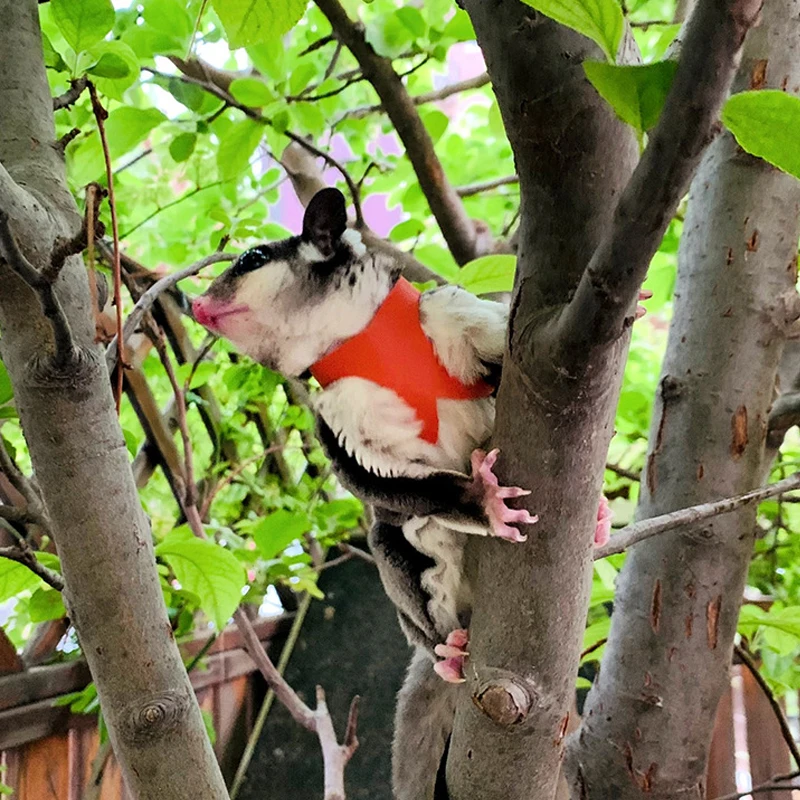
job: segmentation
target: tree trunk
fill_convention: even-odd
[[[568,300],[611,221],[615,204],[638,158],[634,139],[583,77],[582,60],[600,56],[591,42],[543,17],[517,0],[465,2],[488,66],[519,173],[522,205],[517,281],[494,440],[501,452],[498,464],[501,482],[532,489],[529,509],[540,516],[525,545],[479,539],[469,542],[469,558],[478,558],[467,680],[458,709],[448,758],[447,785],[452,800],[500,798],[507,800],[543,800],[554,795],[562,750],[561,740],[575,680],[592,574],[592,536],[628,335],[596,351],[592,368],[560,371],[551,336],[558,309]]]
[[[71,328],[76,353],[64,370],[53,366],[54,337],[36,294],[4,263],[0,264],[0,322],[2,355],[14,385],[16,401],[41,493],[51,522],[63,568],[67,606],[96,684],[115,752],[123,768],[131,793],[140,800],[186,800],[228,798],[198,707],[171,632],[155,568],[150,527],[140,505],[120,427],[117,420],[105,360],[95,342],[86,272],[79,258],[68,258],[56,290]],[[0,0],[0,183],[0,203],[21,250],[37,269],[48,263],[55,237],[76,234],[79,222],[76,206],[66,187],[63,161],[55,142],[51,99],[44,66],[36,0]]]
[[[710,147],[692,187],[680,250],[673,319],[654,412],[638,517],[646,518],[688,506],[744,492],[761,484],[765,476],[766,423],[787,328],[799,313],[795,287],[800,226],[800,182],[741,151],[727,132]],[[755,532],[755,507],[750,507],[650,540],[631,549],[619,578],[610,635],[597,681],[589,696],[578,736],[570,741],[567,766],[574,798],[664,799],[705,797],[703,782],[716,707],[728,682],[733,640]],[[800,1],[774,0],[764,6],[762,24],[752,32],[736,82],[736,89],[771,87],[797,91],[800,80]]]

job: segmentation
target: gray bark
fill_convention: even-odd
[[[762,483],[771,456],[765,454],[766,424],[786,331],[799,312],[795,290],[797,241],[800,234],[800,182],[743,153],[727,132],[710,147],[692,186],[680,251],[674,315],[654,413],[638,518],[644,518],[751,490]],[[629,553],[618,582],[611,632],[598,678],[588,700],[579,734],[570,742],[567,765],[574,798],[704,798],[704,775],[716,708],[729,677],[733,638],[753,543],[756,508],[748,507],[638,544]],[[752,32],[734,88],[797,88],[800,81],[800,1],[774,0],[764,6],[762,25]]]
[[[495,441],[502,453],[498,468],[501,483],[533,489],[525,505],[541,517],[524,546],[495,541],[470,541],[467,550],[476,572],[466,691],[461,692],[447,765],[447,786],[452,799],[546,800],[554,796],[562,755],[590,588],[593,535],[603,473],[636,296],[650,261],[708,140],[711,125],[730,86],[744,36],[758,14],[759,0],[704,0],[687,34],[687,44],[664,114],[631,178],[637,152],[631,132],[620,124],[583,77],[582,60],[599,55],[593,44],[548,20],[516,0],[465,0],[487,63],[520,176],[522,210],[517,274],[502,381],[498,397]]]
[[[199,709],[173,639],[156,573],[149,524],[140,506],[123,437],[115,413],[109,378],[101,352],[95,344],[86,272],[79,258],[70,258],[61,275],[56,289],[70,326],[76,351],[74,359],[62,370],[53,367],[54,337],[36,295],[4,263],[0,263],[0,321],[2,356],[11,377],[23,428],[62,562],[67,605],[96,684],[115,751],[132,794],[141,800],[227,799],[225,787],[205,732]],[[51,99],[43,61],[36,0],[1,0],[0,9],[0,202],[21,250],[36,268],[47,264],[55,237],[76,234],[80,222],[75,204],[66,186],[63,162],[56,146]]]
[[[594,370],[560,374],[549,356],[549,323],[566,302],[611,223],[615,204],[637,161],[636,141],[583,78],[582,60],[600,56],[593,44],[514,0],[465,2],[484,53],[516,161],[520,182],[522,207],[517,278],[508,351],[498,403],[495,442],[501,451],[498,467],[501,482],[534,490],[528,507],[540,517],[523,546],[485,540],[469,542],[470,557],[478,561],[467,678],[456,715],[447,771],[450,798],[525,800],[553,797],[561,754],[560,735],[572,694],[591,581],[592,534],[627,336],[597,353]]]

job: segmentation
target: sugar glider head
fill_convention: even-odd
[[[243,253],[192,305],[195,319],[210,330],[228,339],[241,351],[263,364],[288,375],[300,374],[338,343],[362,330],[370,320],[397,278],[398,271],[379,257],[366,251],[359,233],[348,229],[344,196],[335,188],[325,188],[313,197],[305,212],[302,234],[281,241],[259,245]]]

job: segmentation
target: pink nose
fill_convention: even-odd
[[[209,310],[209,300],[207,296],[204,295],[196,298],[192,303],[192,310],[195,320],[202,325],[206,325],[211,322],[212,316]]]

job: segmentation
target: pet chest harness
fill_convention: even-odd
[[[405,279],[400,278],[367,326],[359,333],[345,341],[311,366],[310,371],[323,388],[342,378],[360,377],[392,390],[414,409],[418,418],[423,424],[421,438],[433,444],[438,440],[439,423],[437,405],[438,399],[478,399],[490,396],[494,388],[483,380],[467,385],[448,373],[436,356],[433,345],[423,331],[420,320],[420,292]]]

